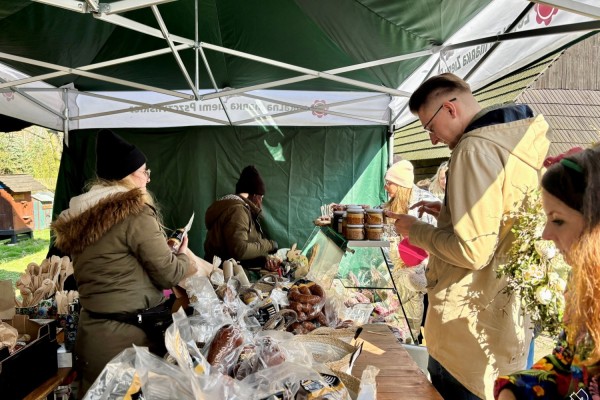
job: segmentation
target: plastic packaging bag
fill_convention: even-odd
[[[173,324],[167,330],[165,334],[165,345],[171,356],[175,358],[180,368],[189,370],[201,375],[207,375],[210,371],[210,366],[198,348],[192,336],[190,323],[184,311],[180,308],[177,312],[173,314]]]
[[[124,398],[132,384],[135,373],[135,361],[136,353],[134,348],[127,348],[112,359],[105,367],[85,395],[84,400],[115,400]]]
[[[142,392],[145,400],[160,400],[170,398],[182,400],[196,400],[195,393],[201,393],[198,381],[190,373],[186,373],[176,366],[169,364],[164,360],[150,353],[146,347],[139,347],[134,345],[135,353],[135,368],[139,376],[142,388]]]
[[[360,390],[357,397],[357,400],[376,400],[377,396],[376,383],[376,377],[379,373],[380,369],[374,366],[370,365],[364,369],[361,377]]]

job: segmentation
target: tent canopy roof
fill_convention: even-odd
[[[477,14],[491,0],[457,0],[442,2],[436,0],[410,1],[380,1],[310,0],[292,1],[270,0],[199,0],[196,20],[195,0],[177,0],[157,6],[160,16],[175,44],[196,41],[195,23],[198,23],[198,41],[318,71],[323,71],[424,50],[443,43],[463,25]],[[0,51],[71,68],[76,68],[131,56],[168,47],[164,38],[151,36],[116,24],[127,20],[150,27],[160,34],[160,25],[151,7],[95,18],[89,13],[84,14],[57,7],[25,0],[4,0],[0,8]],[[217,86],[237,88],[297,76],[296,72],[209,50],[204,50]],[[98,73],[119,79],[176,90],[188,87],[173,54],[168,54],[94,70]],[[348,73],[343,76],[395,89],[423,61],[417,59],[406,63],[385,65]],[[56,87],[71,83],[81,91],[100,91],[123,90],[123,86],[82,76],[67,75],[46,81]],[[344,83],[316,79],[289,85],[284,89],[307,90],[347,90],[356,89]],[[47,68],[10,61],[5,62],[28,75],[36,75],[49,72]],[[190,47],[179,52],[186,69],[191,72],[195,70],[195,53]],[[206,67],[199,64],[199,88],[213,88]],[[123,2],[110,0],[101,3],[108,5]]]
[[[475,91],[575,41],[593,29],[600,29],[600,8],[593,6],[594,0],[569,1],[570,10],[560,0],[536,0],[536,4],[520,0],[424,0],[417,2],[410,0],[108,0],[3,0],[0,4],[0,89],[5,101],[0,101],[0,113],[55,129],[67,130],[108,127],[165,127],[207,125],[286,125],[291,126],[356,125],[404,125],[415,118],[406,110],[407,98],[426,77],[450,70],[467,80]],[[240,101],[226,104],[235,95]],[[155,111],[152,116],[140,111]],[[172,115],[163,119],[163,111]]]

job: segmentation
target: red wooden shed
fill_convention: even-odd
[[[13,244],[17,241],[17,236],[21,234],[28,234],[30,238],[33,236],[34,220],[34,209],[33,205],[32,192],[41,191],[45,191],[48,189],[31,176],[26,174],[20,174],[18,175],[0,175],[0,238],[5,238],[10,237]]]

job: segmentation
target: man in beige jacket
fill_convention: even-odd
[[[543,162],[550,144],[546,136],[549,127],[542,116],[535,117],[527,105],[498,106],[482,109],[474,97],[467,83],[452,74],[447,73],[427,79],[412,95],[409,102],[410,111],[417,115],[430,135],[432,144],[445,143],[452,151],[449,167],[444,204],[437,202],[420,202],[412,206],[438,217],[437,228],[408,215],[394,215],[397,233],[410,237],[411,243],[426,249],[430,255],[427,273],[429,306],[425,327],[425,336],[430,356],[428,368],[434,385],[445,399],[492,399],[494,378],[524,367],[531,335],[527,318],[522,312],[518,299],[502,293],[507,281],[496,277],[497,266],[505,261],[514,239],[511,229],[514,221],[506,217],[526,202],[526,193],[538,186]]]

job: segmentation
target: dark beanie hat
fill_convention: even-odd
[[[236,184],[236,193],[245,193],[263,195],[265,194],[265,184],[258,171],[252,164],[244,168]]]
[[[118,135],[108,129],[104,129],[98,132],[96,151],[96,172],[98,177],[107,180],[121,180],[141,167],[147,160],[145,155],[135,146],[126,141]]]

